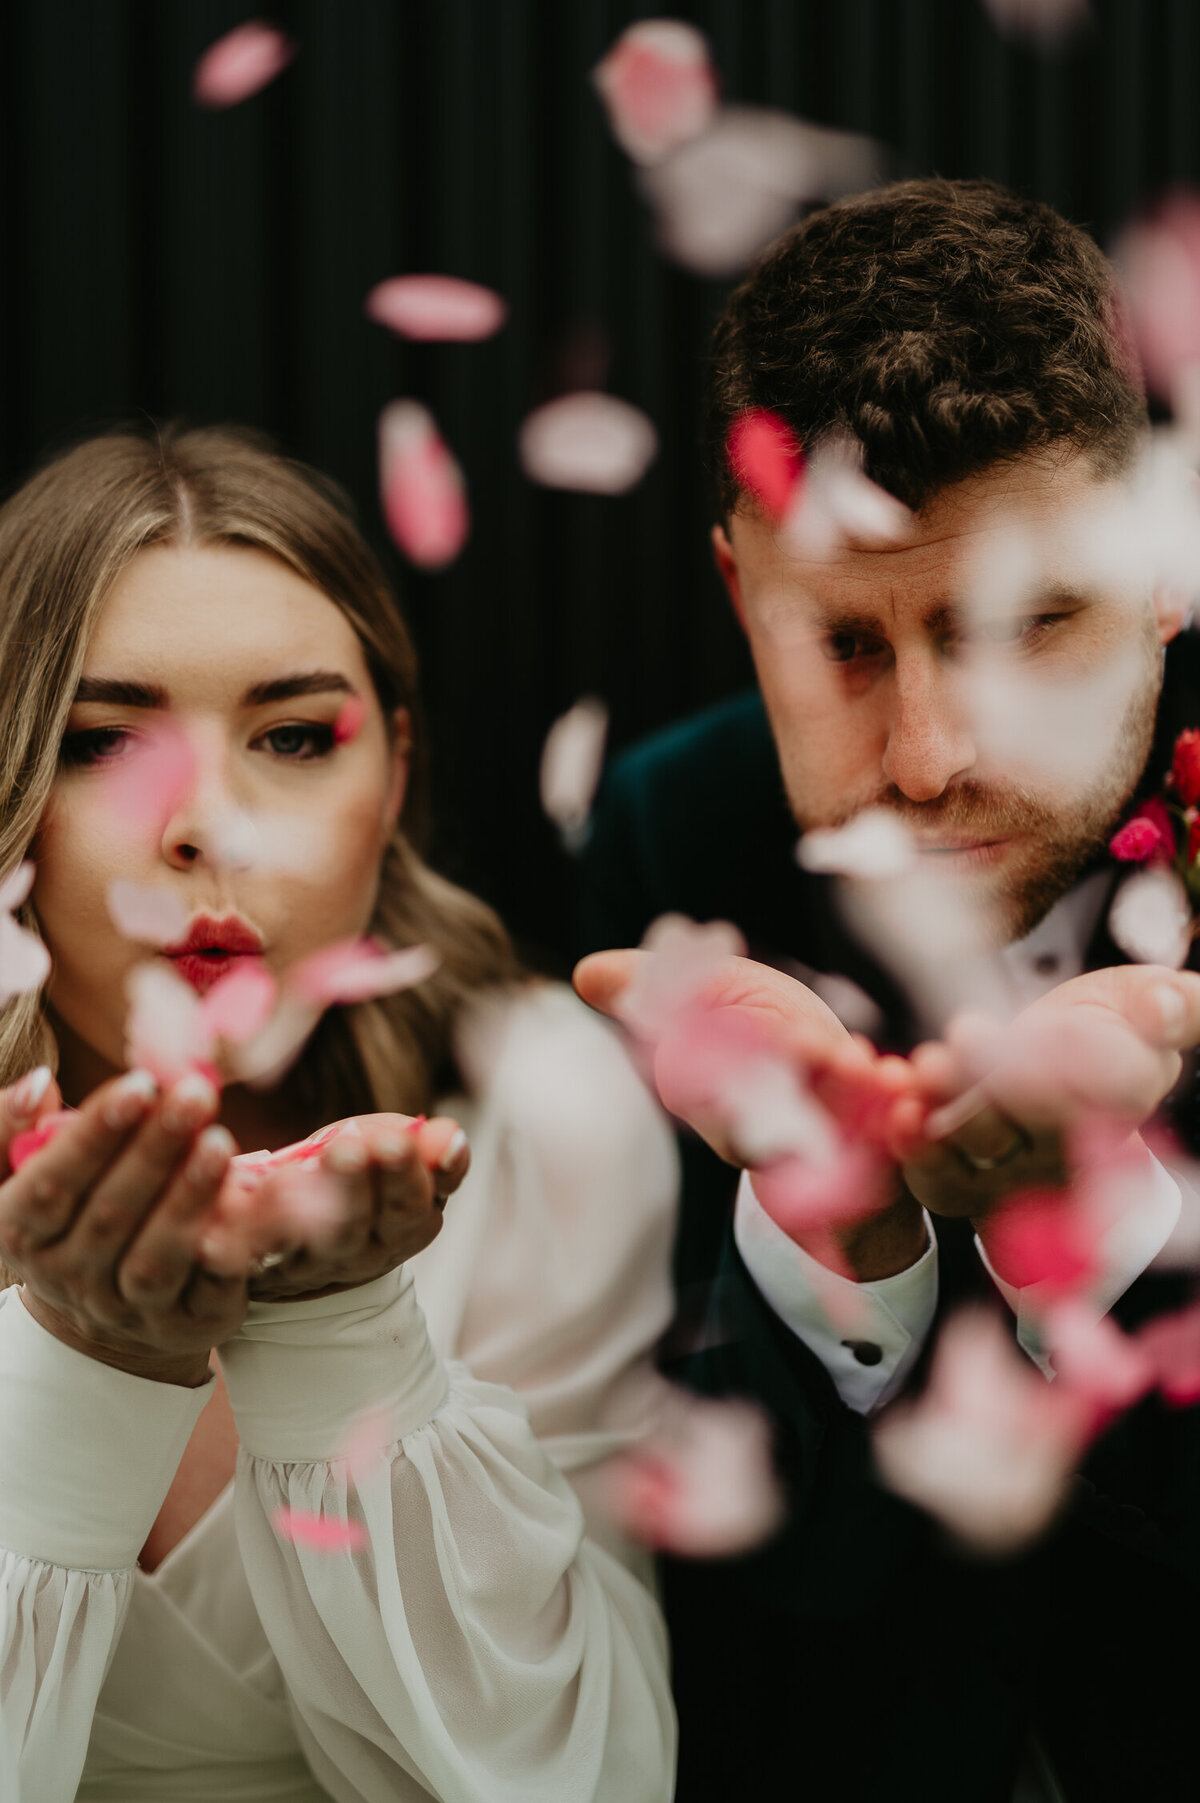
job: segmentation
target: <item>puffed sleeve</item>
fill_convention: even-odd
[[[612,1557],[586,1539],[578,1500],[530,1430],[524,1407],[510,1391],[476,1379],[461,1365],[444,1366],[432,1349],[407,1269],[349,1292],[292,1304],[256,1304],[220,1356],[242,1443],[236,1489],[237,1536],[255,1605],[284,1677],[298,1735],[314,1774],[339,1803],[389,1803],[432,1796],[450,1803],[630,1803],[671,1797],[675,1734],[664,1637],[644,1587]]]
[[[80,1781],[99,1693],[128,1608],[136,1559],[156,1518],[213,1382],[196,1389],[142,1379],[100,1363],[62,1344],[31,1317],[14,1287],[0,1293],[0,1795],[6,1803],[71,1803]]]

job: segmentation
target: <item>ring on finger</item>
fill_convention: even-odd
[[[1003,1121],[1011,1129],[1012,1139],[996,1153],[986,1155],[974,1153],[950,1139],[944,1141],[967,1171],[973,1174],[991,1172],[1005,1167],[1033,1149],[1033,1141],[1030,1135],[1017,1123],[1004,1116]]]
[[[255,1277],[263,1275],[267,1271],[273,1269],[284,1263],[288,1254],[278,1251],[265,1253],[252,1263],[250,1267],[250,1274]]]

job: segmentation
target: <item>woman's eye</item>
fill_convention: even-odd
[[[66,733],[61,744],[59,761],[63,767],[83,767],[113,760],[127,748],[130,736],[123,728],[95,728]]]
[[[332,726],[313,723],[293,723],[279,726],[268,731],[261,740],[275,755],[291,760],[301,761],[322,757],[332,750],[334,743],[334,731]]]

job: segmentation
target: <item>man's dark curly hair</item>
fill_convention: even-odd
[[[990,182],[930,179],[903,181],[817,210],[775,242],[730,297],[714,333],[705,425],[706,452],[723,516],[736,509],[740,491],[724,450],[730,426],[748,408],[769,408],[787,421],[807,450],[833,429],[849,430],[861,443],[867,475],[916,509],[944,487],[995,463],[1065,441],[1088,455],[1100,477],[1118,472],[1129,460],[1148,419],[1137,363],[1127,337],[1112,268],[1089,236],[1044,204],[1021,198]]]

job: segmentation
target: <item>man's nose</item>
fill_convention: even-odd
[[[970,769],[976,762],[976,748],[966,728],[954,668],[934,651],[897,663],[893,678],[892,706],[882,767],[887,780],[913,802],[937,800],[955,777]]]

